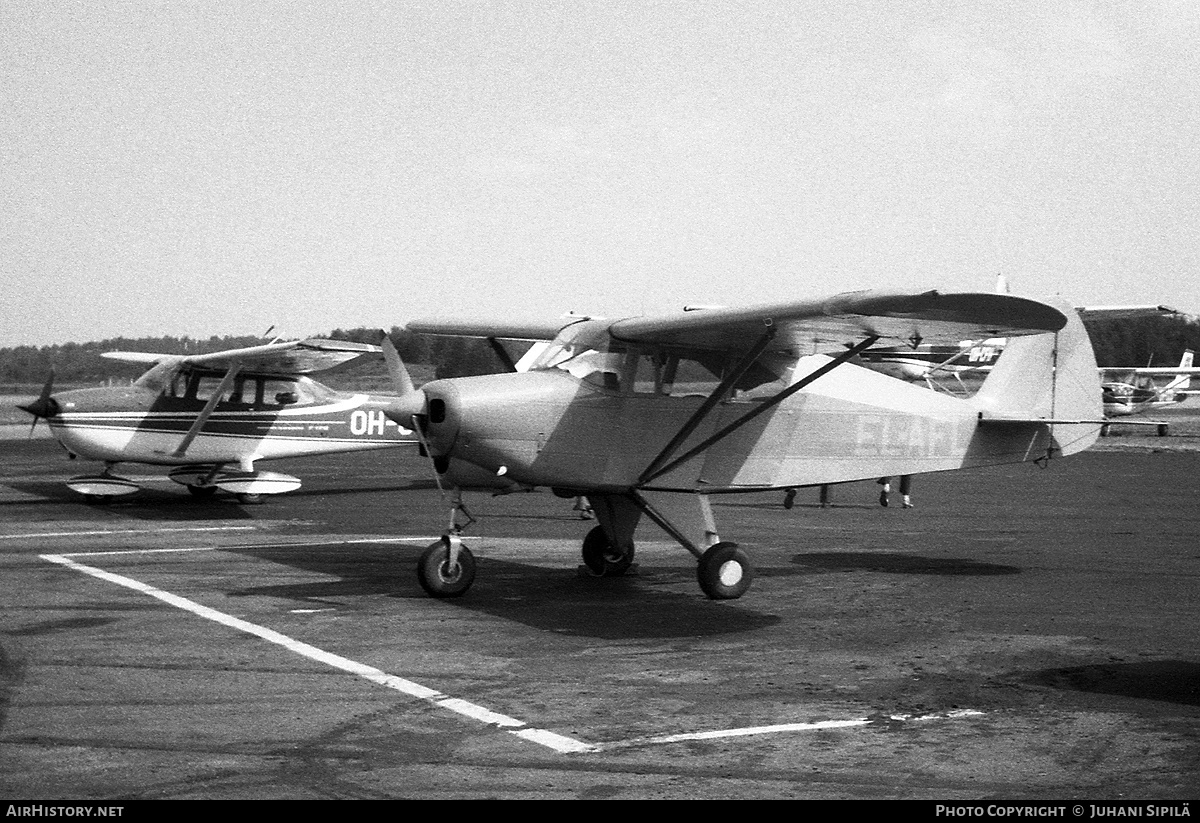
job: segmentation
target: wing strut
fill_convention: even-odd
[[[217,388],[209,399],[197,418],[183,438],[180,444],[172,454],[175,458],[183,457],[191,443],[200,432],[224,394],[229,389],[241,368],[241,362],[234,361]]]
[[[639,480],[637,485],[642,486],[706,450],[730,434],[807,386],[820,377],[849,360],[878,341],[879,336],[870,336],[803,378],[760,404],[752,410],[715,433],[682,455],[654,471],[647,470]]]
[[[728,392],[754,364],[776,334],[776,326],[768,325],[759,340],[738,362],[733,369],[684,424],[673,438],[651,462],[639,477],[637,485],[641,485],[645,482],[662,473],[657,471],[695,430],[714,407],[725,397]]]
[[[486,338],[488,344],[501,362],[509,372],[517,372],[516,364],[503,345],[494,336]]]
[[[634,490],[629,497],[645,515],[698,559],[702,558],[706,549],[719,540],[710,502],[706,494],[695,495],[701,507],[701,515],[704,519],[707,542],[705,546],[699,546],[657,509],[641,494]]]

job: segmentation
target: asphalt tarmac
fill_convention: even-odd
[[[1165,801],[1200,797],[1200,548],[1197,540],[1200,426],[1189,416],[1165,438],[1118,432],[1084,455],[1049,463],[916,477],[913,510],[879,507],[873,482],[834,487],[832,508],[818,508],[816,489],[802,490],[789,511],[781,493],[720,497],[714,507],[722,537],[746,547],[758,570],[754,586],[740,601],[709,602],[697,588],[693,558],[650,525],[639,528],[637,575],[599,580],[579,574],[579,543],[591,525],[549,493],[467,498],[477,522],[466,533],[479,562],[475,586],[460,600],[429,599],[416,583],[415,562],[449,515],[422,459],[401,451],[289,461],[271,466],[305,478],[302,490],[249,507],[222,496],[202,502],[163,478],[138,495],[103,507],[84,504],[60,483],[94,467],[68,460],[51,440],[0,441],[0,794],[10,799],[109,800],[144,798],[872,798]],[[162,477],[156,470],[130,467],[125,476]]]

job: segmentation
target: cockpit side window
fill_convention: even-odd
[[[187,398],[202,402],[208,402],[220,388],[225,375],[209,373],[193,373],[187,387]],[[244,387],[244,378],[237,377],[223,392],[218,402],[219,406],[231,404],[243,404],[242,398]]]
[[[709,396],[716,390],[736,359],[728,352],[652,347],[641,348],[614,342],[606,332],[571,337],[565,334],[548,346],[532,365],[533,370],[558,369],[592,385],[610,392],[670,396]],[[773,396],[789,384],[795,361],[794,356],[768,352],[761,357],[736,381],[730,400],[758,400]]]
[[[306,386],[298,381],[284,378],[266,378],[262,380],[261,401],[262,405],[269,407],[282,407],[310,401],[311,395]]]

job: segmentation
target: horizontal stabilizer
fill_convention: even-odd
[[[1044,424],[1049,425],[1100,425],[1112,422],[1106,418],[1060,418],[1029,416],[1025,417],[1002,415],[991,415],[981,412],[979,416],[979,424],[984,425]]]

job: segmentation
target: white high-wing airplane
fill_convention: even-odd
[[[1200,368],[1193,366],[1194,352],[1186,349],[1178,367],[1113,368],[1107,367],[1101,369],[1104,413],[1110,417],[1121,417],[1141,414],[1154,409],[1170,407],[1184,400],[1191,394],[1190,381],[1193,376],[1200,376]],[[1156,378],[1172,378],[1164,384],[1158,383]]]
[[[221,490],[235,494],[243,503],[259,502],[262,495],[293,491],[301,486],[300,478],[254,468],[259,460],[417,445],[416,435],[387,416],[396,397],[335,391],[311,379],[308,374],[343,366],[383,351],[377,346],[343,341],[310,339],[195,355],[170,355],[136,352],[108,352],[103,357],[151,366],[133,385],[54,392],[52,373],[37,400],[19,407],[49,424],[51,433],[71,455],[105,463],[102,473],[71,478],[66,484],[94,503],[139,491],[138,483],[112,473],[116,464],[131,463],[173,467],[168,476],[202,498]]]
[[[552,490],[561,497],[587,496],[599,523],[583,540],[583,562],[597,576],[621,575],[634,561],[633,531],[645,515],[696,557],[699,586],[712,599],[738,598],[749,588],[754,571],[746,551],[718,536],[710,495],[783,489],[1066,456],[1084,450],[1096,440],[1102,420],[1098,372],[1088,336],[1076,311],[1009,295],[929,292],[861,292],[742,308],[717,308],[611,320],[575,318],[543,324],[431,321],[410,323],[408,329],[421,333],[552,341],[528,371],[431,381],[416,391],[404,377],[403,399],[387,413],[403,425],[417,428],[437,470],[449,485],[472,486],[457,470],[468,466],[474,476]],[[854,364],[853,358],[879,342],[944,344],[997,337],[1011,338],[1004,357],[991,369],[981,389],[968,399],[938,393]],[[453,511],[450,530],[420,558],[417,578],[429,594],[440,597],[463,595],[475,576],[475,559],[460,539]]]

